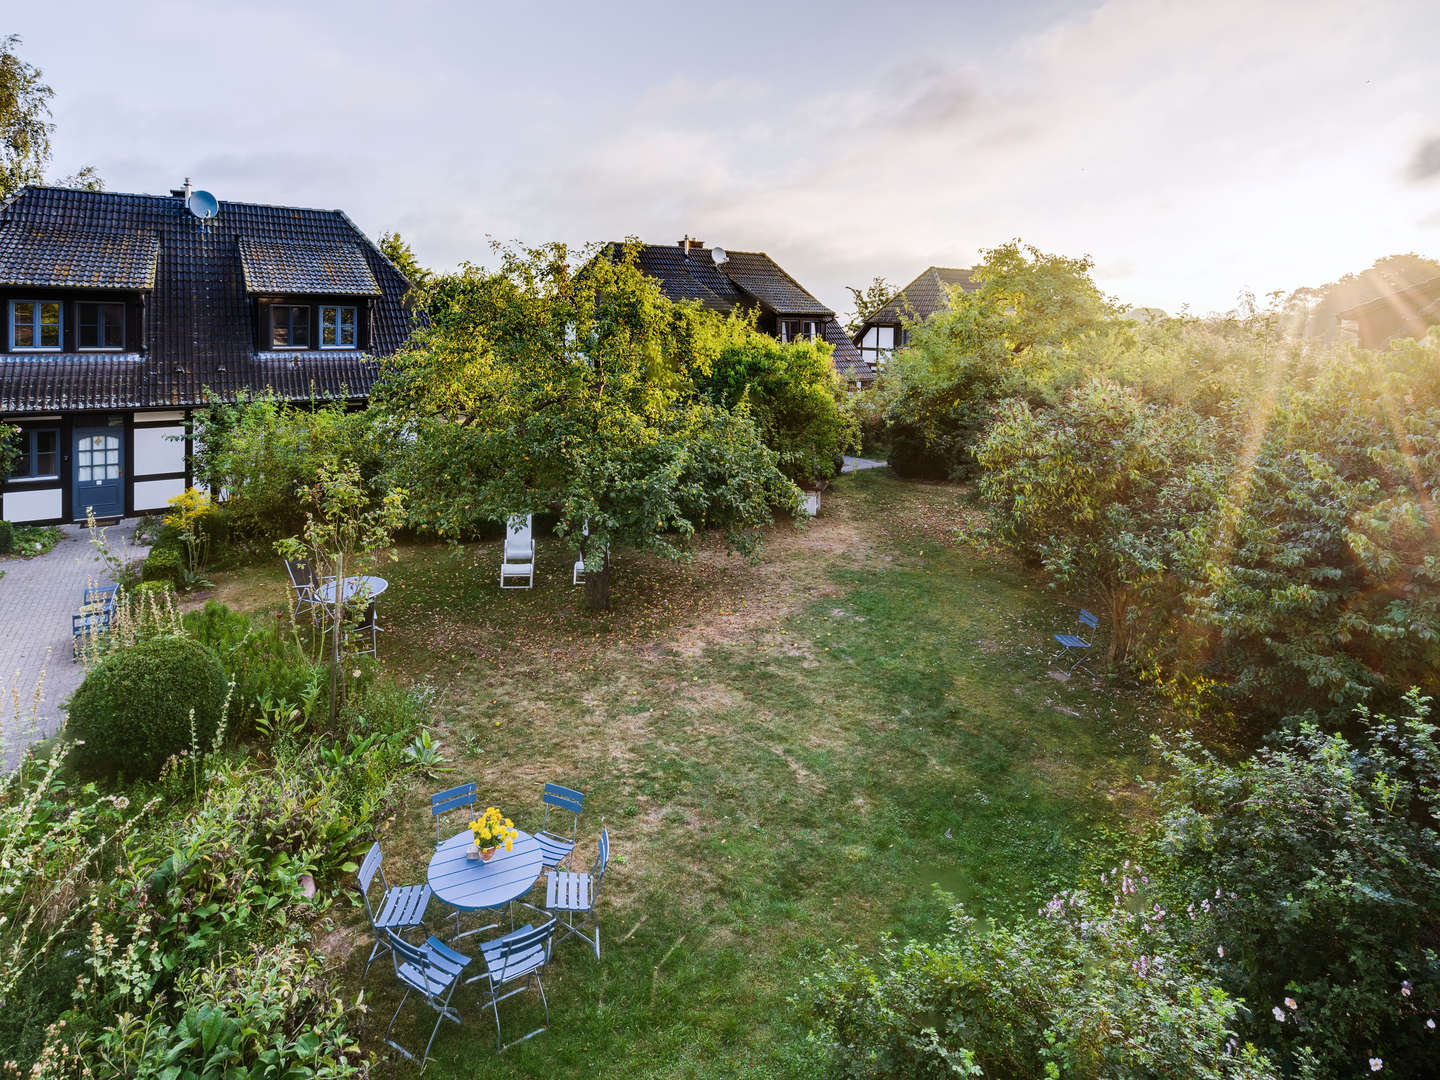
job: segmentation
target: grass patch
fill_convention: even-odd
[[[561,944],[546,978],[552,1030],[496,1058],[493,1020],[458,995],[466,1027],[444,1026],[427,1076],[813,1077],[817,1067],[805,1038],[803,979],[824,949],[850,942],[869,947],[883,930],[923,938],[943,930],[947,892],[983,918],[1023,911],[1081,872],[1098,838],[1131,827],[1148,812],[1138,780],[1155,769],[1146,738],[1157,722],[1153,706],[1098,679],[1052,677],[1050,633],[1073,623],[1073,614],[1028,574],[956,544],[953,530],[972,512],[954,486],[906,484],[874,471],[844,478],[827,496],[823,516],[804,530],[777,526],[754,568],[714,547],[679,565],[621,551],[613,612],[600,618],[583,611],[560,542],[541,543],[538,588],[502,594],[496,587],[500,544],[406,546],[382,603],[382,662],[435,690],[434,727],[456,770],[441,782],[417,784],[382,840],[391,881],[422,881],[435,833],[427,812],[430,791],[471,778],[523,828],[538,828],[540,784],[550,779],[587,792],[580,860],[589,863],[602,822],[610,827],[614,856],[601,898],[603,961],[572,939]],[[324,945],[354,990],[367,947],[363,914],[345,913]],[[399,998],[389,973],[378,965],[369,978],[367,1044],[375,1045]],[[220,599],[278,602],[278,578],[220,585]],[[531,1029],[542,1013],[529,995],[501,1005],[507,1036]],[[410,1002],[397,1029],[404,1042],[422,1047],[432,1019]]]

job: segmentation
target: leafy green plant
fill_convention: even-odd
[[[228,691],[224,670],[213,652],[198,642],[176,635],[148,639],[109,655],[92,668],[71,701],[67,734],[83,742],[75,751],[76,765],[89,771],[154,777],[168,756],[186,751],[194,741],[208,748],[220,722]]]
[[[422,729],[405,749],[405,760],[419,773],[428,778],[433,779],[443,772],[450,771],[448,764],[449,760],[442,752],[439,742],[435,740],[428,729]]]
[[[0,554],[9,554],[14,550],[15,542],[15,530],[13,525],[9,521],[0,520]]]
[[[1178,960],[1162,911],[1144,907],[1129,874],[1110,896],[1072,890],[1055,896],[1036,916],[985,928],[956,907],[946,936],[934,943],[883,941],[876,957],[865,959],[854,948],[828,956],[820,974],[809,982],[813,1020],[833,1076],[854,1080],[969,1076],[1144,1080],[1159,1075],[1196,1080],[1269,1080],[1279,1075],[1265,1055],[1234,1037],[1242,1005]]]
[[[178,548],[156,546],[151,549],[146,558],[141,573],[141,582],[157,581],[166,582],[178,587],[182,586],[183,554]]]
[[[1249,1037],[1288,1058],[1304,1047],[1314,1052],[1325,1076],[1363,1073],[1369,1056],[1383,1059],[1386,1075],[1421,1078],[1433,1072],[1436,1035],[1430,1023],[1440,1023],[1440,918],[1434,902],[1440,891],[1440,749],[1429,701],[1412,692],[1403,714],[1394,718],[1358,710],[1353,735],[1325,731],[1309,718],[1272,737],[1270,745],[1238,764],[1220,760],[1187,741],[1167,754],[1175,774],[1163,787],[1164,844],[1178,889],[1177,906],[1220,911],[1213,925],[1195,924],[1194,954],[1217,982],[1253,1006],[1240,1025]]]

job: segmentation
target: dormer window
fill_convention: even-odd
[[[62,338],[62,305],[60,301],[28,300],[11,300],[9,308],[10,348],[15,351],[61,350]]]
[[[121,350],[124,345],[124,324],[125,312],[123,303],[96,303],[82,302],[77,305],[78,347],[82,350]]]
[[[785,342],[791,342],[805,340],[815,340],[818,333],[818,324],[811,320],[786,320],[780,322],[780,341]]]
[[[308,305],[284,305],[279,304],[270,306],[271,324],[271,344],[274,349],[301,349],[310,347],[310,309]]]
[[[321,305],[320,312],[321,348],[356,348],[358,344],[357,328],[358,324],[357,308],[352,306]]]

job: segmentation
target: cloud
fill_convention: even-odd
[[[1422,182],[1430,179],[1440,173],[1440,137],[1428,136],[1420,141],[1416,147],[1406,171],[1407,178],[1413,182]]]

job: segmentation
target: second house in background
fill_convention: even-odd
[[[866,319],[853,338],[865,363],[878,373],[883,370],[894,350],[907,344],[909,333],[905,326],[906,322],[922,321],[950,306],[952,288],[958,288],[971,293],[979,287],[971,278],[969,269],[930,266],[901,290],[884,306]]]
[[[756,310],[758,328],[786,342],[803,338],[823,340],[834,347],[833,360],[836,371],[850,387],[869,386],[876,374],[836,320],[835,312],[818,300],[763,252],[728,251],[687,237],[672,245],[640,244],[637,250],[638,268],[657,280],[666,296],[673,301],[698,301],[705,307],[725,314],[737,309]],[[607,257],[618,260],[626,245],[611,242],[603,250]]]

